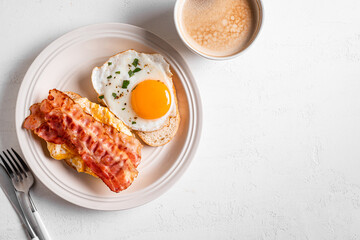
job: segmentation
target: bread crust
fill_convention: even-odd
[[[170,117],[169,122],[167,125],[162,128],[162,129],[150,132],[135,131],[136,135],[145,143],[148,145],[155,147],[161,146],[166,144],[171,141],[176,134],[179,126],[180,124],[180,115],[178,109],[175,117]]]
[[[170,117],[169,120],[168,124],[166,125],[162,128],[161,129],[149,132],[139,131],[135,131],[135,133],[142,141],[148,145],[155,147],[162,146],[166,144],[172,140],[176,134],[178,130],[180,123],[181,118],[180,115],[179,111],[177,98],[176,94],[176,90],[174,84],[173,85],[173,89],[176,107],[176,116],[174,117]]]
[[[64,93],[74,100],[80,98],[82,97],[78,94],[70,91],[65,91]]]

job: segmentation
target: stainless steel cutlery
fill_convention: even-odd
[[[46,240],[51,239],[45,226],[33,202],[29,193],[30,189],[34,183],[34,178],[29,168],[25,162],[21,157],[15,150],[11,148],[12,151],[8,150],[4,151],[0,155],[0,157],[5,168],[0,167],[0,174],[2,175],[0,179],[4,191],[8,197],[12,204],[19,214],[20,217],[24,224],[31,239],[37,240],[38,239],[44,239]],[[6,174],[11,180],[11,182],[6,180],[3,175]],[[35,222],[28,218],[35,218],[37,225],[35,226]],[[8,185],[12,182],[12,187]],[[28,215],[32,214],[32,216]]]

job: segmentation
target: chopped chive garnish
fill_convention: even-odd
[[[122,110],[125,110],[125,108],[122,108]]]
[[[124,80],[122,84],[122,88],[125,89],[126,89],[130,82],[129,80]]]
[[[135,73],[131,70],[128,71],[129,77],[132,77],[134,74]]]
[[[104,95],[100,95],[99,98],[99,99],[103,99],[104,97]]]
[[[108,62],[108,66],[112,65],[112,62]]]
[[[115,99],[117,96],[117,94],[116,93],[112,93],[112,95]]]
[[[140,61],[136,58],[135,58],[132,64],[135,68],[138,64],[138,61]]]
[[[108,79],[112,78],[112,75],[110,75],[106,78]]]
[[[120,71],[116,71],[115,74],[120,74]]]
[[[132,124],[136,124],[136,122],[134,121],[132,121]]]
[[[133,73],[135,73],[141,71],[141,69],[139,68],[135,68],[133,71]]]

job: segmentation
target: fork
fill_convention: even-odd
[[[11,178],[13,184],[18,193],[17,196],[22,210],[25,216],[25,207],[29,206],[39,226],[41,232],[45,240],[49,240],[51,239],[43,222],[35,206],[29,193],[30,188],[34,185],[34,178],[26,163],[16,151],[12,147],[11,149],[16,158],[12,154],[7,148],[7,154],[3,150],[3,154],[7,160],[7,161],[0,155],[2,161],[5,167]],[[35,240],[39,239],[34,231],[30,225],[29,221],[25,217],[25,224],[30,235],[31,239]]]

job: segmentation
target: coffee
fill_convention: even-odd
[[[255,25],[254,16],[250,0],[186,0],[184,4],[181,16],[181,21],[184,37],[193,48],[207,55],[214,56],[230,56],[242,50],[249,42],[252,37],[255,30]]]

